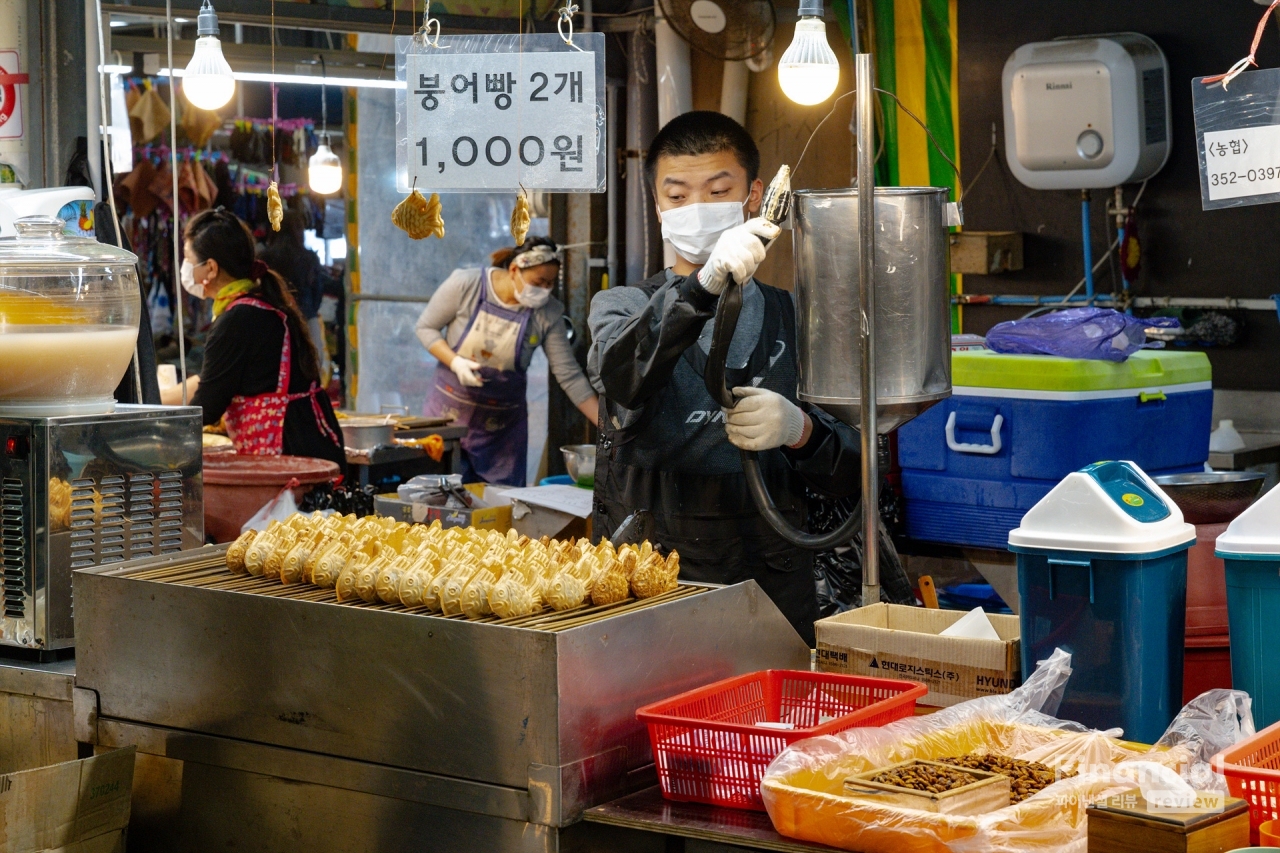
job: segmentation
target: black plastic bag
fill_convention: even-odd
[[[862,606],[862,535],[860,531],[849,545],[815,554],[814,572],[820,615],[826,617]],[[880,568],[881,602],[914,605],[915,598],[910,581],[903,567],[896,548],[882,517],[879,524],[879,544],[878,561]],[[810,491],[807,495],[809,530],[816,533],[825,533],[836,529],[853,514],[861,515],[861,502],[855,498],[829,499]]]

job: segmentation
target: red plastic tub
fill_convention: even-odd
[[[217,543],[232,542],[240,533],[241,527],[292,480],[296,479],[299,485],[292,491],[298,500],[315,486],[332,481],[339,475],[339,465],[328,460],[293,456],[256,456],[222,452],[204,453],[204,472],[205,534]]]
[[[759,787],[765,769],[787,746],[802,739],[839,732],[851,728],[883,725],[913,715],[917,699],[927,694],[927,686],[917,682],[805,671],[767,670],[724,680],[639,709],[636,717],[647,725],[663,794],[668,799],[764,811]],[[768,723],[794,725],[789,729],[770,727]]]
[[[1214,756],[1211,763],[1214,769],[1226,778],[1231,796],[1243,799],[1250,805],[1251,843],[1256,846],[1259,842],[1259,826],[1266,822],[1280,819],[1280,723],[1276,723]]]

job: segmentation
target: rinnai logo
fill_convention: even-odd
[[[1073,85],[1071,82],[1061,83],[1048,82],[1046,85],[1046,89],[1051,91],[1060,90],[1069,90],[1073,89]]]
[[[685,424],[691,424],[698,425],[706,423],[725,423],[725,417],[724,412],[720,410],[712,411],[698,410],[690,413],[686,420]]]

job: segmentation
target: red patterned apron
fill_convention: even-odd
[[[309,398],[320,431],[340,447],[341,442],[326,421],[319,399],[322,389],[313,381],[308,391],[292,394],[288,393],[291,371],[291,341],[286,314],[267,303],[250,297],[234,300],[228,308],[237,305],[247,305],[276,313],[284,324],[284,332],[277,388],[275,392],[246,397],[238,395],[232,398],[224,417],[228,435],[238,454],[277,456],[282,455],[284,422],[288,406],[294,400]]]

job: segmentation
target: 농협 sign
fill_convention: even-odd
[[[602,63],[603,35],[576,34],[574,43],[600,47],[600,58],[594,50],[574,50],[554,35],[524,36],[526,49],[534,39],[559,48],[550,50],[511,50],[519,36],[446,38],[441,49],[419,46],[404,56],[403,189],[415,184],[419,189],[446,192],[513,190],[520,188],[554,191],[602,191],[604,178],[600,153],[604,136]]]
[[[1193,102],[1198,147],[1203,209],[1210,209],[1280,202],[1280,108],[1275,93],[1280,87],[1280,68],[1241,73],[1225,88],[1220,84],[1205,85],[1202,78],[1192,80]]]

